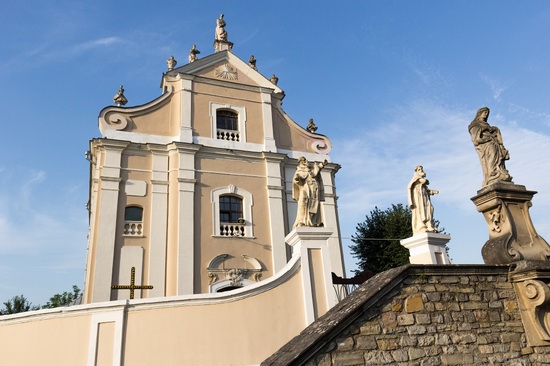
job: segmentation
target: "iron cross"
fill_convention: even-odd
[[[129,285],[112,285],[111,289],[117,289],[122,290],[120,289],[130,290],[130,299],[134,299],[134,290],[137,289],[153,289],[153,286],[149,285],[135,285],[135,267],[131,267],[131,284]]]

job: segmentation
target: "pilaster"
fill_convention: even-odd
[[[201,146],[182,144],[175,144],[176,149],[178,156],[178,170],[177,174],[178,190],[178,217],[173,221],[177,221],[177,281],[176,290],[178,295],[189,294],[194,294],[195,265],[194,261],[195,249],[195,235],[194,231],[195,225],[195,185],[196,181],[195,170],[195,155]]]
[[[284,196],[284,191],[283,180],[281,174],[281,165],[286,157],[282,155],[264,152],[263,155],[266,162],[266,171],[268,195],[269,216],[272,251],[273,269],[273,273],[276,273],[286,265],[287,261],[287,252],[285,240]]]
[[[151,209],[149,222],[151,223],[150,234],[148,279],[148,283],[153,285],[153,289],[149,290],[148,297],[158,297],[165,296],[166,280],[166,263],[167,241],[168,215],[168,153],[164,146],[148,144],[148,146],[152,154],[151,196]]]
[[[337,299],[335,291],[332,285],[331,266],[330,254],[328,244],[328,240],[332,235],[334,231],[321,227],[297,227],[286,236],[285,240],[292,248],[293,257],[299,255],[301,259],[301,273],[302,279],[306,326],[310,324],[325,313],[337,303]]]
[[[120,179],[121,162],[122,152],[129,143],[125,141],[109,140],[102,140],[101,147],[104,155],[99,180],[99,203],[97,209],[96,214],[100,212],[97,228],[97,235],[94,242],[94,268],[89,270],[93,270],[93,282],[88,286],[92,286],[92,295],[90,301],[94,302],[107,301],[111,300],[111,289],[113,273],[115,242],[117,227],[117,223]]]
[[[266,92],[262,91],[261,95],[262,101],[262,113],[264,136],[264,150],[270,152],[277,152],[274,135],[273,129],[273,125],[271,97],[271,93]]]
[[[193,83],[192,79],[183,78],[180,73],[180,109],[181,116],[180,137],[180,141],[183,142],[192,143],[193,141],[192,121],[193,111]]]
[[[328,239],[328,245],[330,253],[331,263],[331,271],[341,277],[345,277],[345,271],[340,232],[337,204],[337,198],[334,179],[335,175],[340,168],[338,164],[329,163],[321,171],[321,175],[324,187],[324,202],[322,202],[323,214],[323,222],[325,227],[330,228],[335,228],[337,234],[332,236]]]

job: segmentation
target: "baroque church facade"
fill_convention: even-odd
[[[191,49],[188,64],[177,68],[173,56],[167,61],[168,69],[161,77],[162,95],[151,102],[135,107],[112,106],[103,109],[98,118],[102,137],[91,141],[89,157],[91,163],[89,250],[85,276],[84,303],[91,303],[129,298],[128,290],[111,288],[117,285],[130,283],[133,267],[135,284],[148,284],[152,289],[135,290],[135,298],[142,298],[211,293],[242,287],[270,277],[282,269],[292,256],[284,237],[292,230],[298,206],[292,195],[293,176],[301,156],[312,162],[330,161],[331,144],[328,138],[298,125],[281,107],[285,95],[274,76],[269,80],[257,70],[253,56],[248,64],[232,53],[232,45],[218,19],[214,53],[198,60],[196,46]],[[329,162],[321,172],[321,214],[323,225],[335,230],[329,241],[331,268],[340,277],[345,273],[339,233],[334,177],[340,166]],[[126,102],[122,88],[117,101]]]
[[[87,158],[90,163],[90,179],[88,248],[82,304],[3,316],[0,320],[0,343],[5,364],[106,365],[257,365],[339,302],[332,280],[332,273],[341,276],[345,273],[338,223],[334,177],[340,166],[330,161],[331,143],[327,137],[317,133],[312,120],[305,129],[292,120],[281,107],[285,95],[274,74],[269,80],[257,70],[253,56],[246,63],[232,52],[222,15],[217,21],[213,53],[200,59],[195,44],[189,53],[189,63],[177,68],[173,55],[167,61],[168,70],[161,77],[161,96],[145,104],[129,108],[122,85],[114,100],[116,105],[101,109],[98,120],[101,137],[91,140]],[[34,352],[21,352],[22,343]]]

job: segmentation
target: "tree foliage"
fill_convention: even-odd
[[[353,256],[358,259],[359,272],[368,269],[376,273],[380,272],[409,263],[409,251],[400,244],[399,240],[412,236],[412,220],[410,210],[401,204],[392,204],[392,206],[384,211],[381,210],[377,207],[366,216],[366,220],[356,226],[356,234],[352,236],[353,243],[350,247]]]
[[[81,290],[75,285],[73,285],[72,292],[65,292],[53,295],[47,303],[41,307],[39,304],[34,306],[22,295],[14,296],[13,298],[3,303],[5,307],[4,309],[0,310],[0,315],[14,314],[17,313],[42,309],[53,308],[63,306],[69,306],[77,300],[81,294]]]
[[[43,309],[52,308],[71,305],[70,304],[79,298],[81,290],[76,285],[72,285],[72,292],[66,292],[66,291],[61,294],[54,294],[46,304],[42,306]]]
[[[40,309],[40,306],[33,306],[31,302],[30,302],[22,295],[17,295],[9,300],[3,303],[5,308],[2,310],[0,310],[0,314],[3,315],[19,313],[29,311],[36,310]]]

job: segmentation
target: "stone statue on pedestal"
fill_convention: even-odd
[[[220,41],[227,41],[227,32],[224,28],[226,25],[226,23],[223,18],[224,18],[224,14],[221,14],[219,18],[216,21],[217,23],[215,35],[215,40]]]
[[[248,62],[250,67],[255,70],[257,71],[258,70],[256,64],[257,60],[255,59],[254,55],[251,55]]]
[[[233,43],[228,41],[228,35],[225,29],[226,23],[223,18],[225,14],[221,14],[219,18],[216,21],[217,24],[215,32],[214,48],[216,52],[227,51],[232,51]]]
[[[298,161],[298,166],[293,178],[293,199],[297,201],[298,205],[297,214],[293,228],[301,226],[316,227],[323,226],[320,209],[320,202],[324,200],[323,187],[321,179],[320,172],[328,163],[326,160],[322,163],[313,163],[312,168],[305,157],[301,157]]]
[[[426,174],[423,170],[423,167],[419,165],[415,168],[415,172],[411,180],[408,185],[408,203],[412,213],[412,225],[413,235],[428,232],[437,232],[437,228],[434,225],[433,214],[434,209],[432,205],[430,196],[440,193],[436,190],[432,190],[428,188],[429,182],[426,178]]]
[[[509,160],[509,153],[504,146],[500,131],[497,127],[489,125],[487,121],[490,111],[486,106],[478,110],[474,119],[470,124],[468,128],[472,141],[479,156],[483,172],[484,179],[482,185],[485,186],[492,184],[498,181],[511,182],[512,178],[505,166],[505,160]]]
[[[191,50],[190,48],[188,59],[189,63],[191,63],[197,60],[198,58],[197,54],[200,54],[200,51],[197,49],[195,44],[193,44]]]

